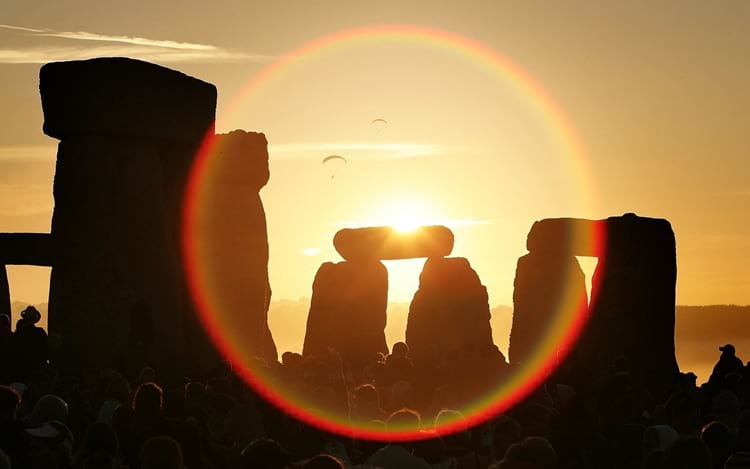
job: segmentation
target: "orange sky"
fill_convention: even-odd
[[[69,11],[58,5],[20,3],[3,7],[0,56],[0,231],[49,231],[55,141],[41,134],[41,112],[37,87],[40,62],[105,55],[127,55],[155,61],[216,84],[219,90],[218,131],[240,128],[265,132],[270,142],[271,180],[262,193],[269,223],[272,286],[276,299],[309,296],[313,276],[320,262],[338,259],[330,240],[338,228],[412,216],[448,224],[457,234],[454,255],[467,256],[487,286],[492,304],[510,304],[516,258],[525,253],[524,238],[534,219],[562,216],[604,217],[629,212],[670,219],[677,236],[679,304],[750,303],[750,256],[748,136],[750,132],[750,63],[747,59],[750,3],[741,0],[710,4],[702,2],[526,2],[522,4],[498,2],[410,2],[409,6],[378,2],[278,2],[258,6],[245,2],[192,4],[159,2],[123,7],[80,1]],[[243,101],[237,94],[266,67],[308,42],[343,29],[394,23],[441,29],[479,41],[527,71],[561,107],[584,146],[583,166],[555,138],[556,129],[511,80],[456,50],[418,41],[355,41],[297,61]],[[45,269],[10,268],[13,298],[38,303],[46,299]],[[415,289],[421,262],[390,263],[392,300],[407,301]],[[350,161],[334,175],[319,163],[328,154],[341,154]],[[388,125],[371,125],[374,118],[386,118]]]

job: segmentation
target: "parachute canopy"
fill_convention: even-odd
[[[386,120],[381,118],[376,118],[378,119],[373,119],[371,122],[371,124],[387,124],[387,122]]]
[[[324,164],[332,160],[340,160],[345,164],[349,163],[348,162],[343,156],[337,155],[330,155],[324,158],[323,157],[322,163]]]

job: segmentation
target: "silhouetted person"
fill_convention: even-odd
[[[163,436],[158,436],[148,439],[143,445],[140,452],[140,465],[141,469],[184,469],[182,450],[178,442],[171,437]]]
[[[730,373],[742,373],[743,369],[743,362],[735,354],[735,347],[730,343],[718,348],[722,352],[718,361],[715,365],[709,379],[709,383],[715,386],[720,386],[723,382],[725,376]]]
[[[291,461],[289,453],[276,441],[267,439],[257,439],[245,447],[242,451],[239,464],[237,469],[285,469]]]
[[[722,469],[726,461],[730,454],[730,448],[732,436],[728,427],[720,422],[714,421],[703,427],[700,437],[710,450],[712,463],[714,469]]]
[[[413,365],[411,360],[408,355],[409,351],[408,345],[403,342],[396,342],[392,348],[392,353],[386,357],[385,364],[385,371],[386,385],[390,385],[398,381],[407,381],[411,382],[413,378]]]
[[[47,335],[44,330],[36,325],[41,319],[41,315],[37,309],[33,306],[29,306],[21,312],[21,318],[17,323],[13,338],[13,352],[16,358],[15,362],[18,370],[16,374],[18,379],[24,379],[32,375],[42,368],[47,363],[49,354],[48,347]]]

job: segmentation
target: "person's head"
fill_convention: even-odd
[[[36,324],[41,319],[41,315],[39,311],[33,306],[29,304],[21,313],[21,318],[28,322],[30,324]]]
[[[722,356],[735,356],[736,350],[735,352],[735,347],[731,344],[726,344],[718,348],[722,352]]]
[[[17,411],[21,401],[21,396],[16,390],[8,386],[0,385],[0,423],[12,421],[16,419]]]
[[[705,443],[700,438],[689,436],[681,436],[671,443],[664,451],[662,462],[662,469],[713,469],[710,452]]]
[[[363,384],[354,389],[354,394],[355,402],[358,407],[379,408],[380,404],[379,399],[379,394],[376,388],[370,384]]]
[[[0,314],[0,329],[10,330],[11,328],[11,320],[9,316],[5,314]]]
[[[143,445],[140,452],[140,465],[141,469],[184,469],[183,457],[182,450],[178,442],[172,438],[167,436],[157,436],[148,439]]]
[[[48,394],[41,397],[35,405],[30,418],[30,423],[33,425],[38,425],[51,420],[59,421],[64,423],[67,419],[68,413],[68,405],[63,399],[56,395],[52,394]]]
[[[396,342],[392,347],[392,355],[399,357],[405,357],[408,355],[409,349],[408,345],[406,343],[402,342]]]
[[[131,395],[131,390],[129,382],[125,378],[118,374],[116,374],[111,378],[106,387],[104,397],[110,399],[114,399],[126,406],[130,405]]]
[[[411,409],[403,408],[390,414],[387,420],[387,427],[391,430],[406,429],[413,430],[421,427],[421,418],[419,413]]]
[[[133,407],[136,417],[145,417],[156,418],[161,416],[163,401],[163,392],[161,387],[152,382],[147,382],[140,385],[136,391],[133,400]]]
[[[306,461],[302,468],[305,469],[343,469],[344,467],[343,463],[339,459],[329,455],[318,455]]]
[[[156,379],[156,372],[151,366],[146,366],[142,368],[136,381],[139,385],[140,384],[151,382],[154,382]]]
[[[677,439],[678,435],[677,431],[668,425],[658,425],[647,428],[644,432],[643,439],[643,448],[644,454],[647,454],[653,450],[658,449],[663,450],[676,439]]]
[[[291,462],[291,458],[289,454],[278,442],[268,439],[256,439],[245,447],[241,453],[239,469],[285,469]]]
[[[187,408],[193,409],[198,408],[202,406],[206,395],[205,388],[203,384],[199,382],[195,381],[191,381],[185,385],[185,400]]]

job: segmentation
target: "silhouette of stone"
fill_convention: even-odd
[[[12,319],[11,308],[11,303],[9,285],[6,268],[6,264],[0,263],[0,314],[6,315]]]
[[[64,367],[68,364],[84,369],[108,367],[120,358],[129,358],[128,341],[134,307],[141,304],[149,312],[154,340],[144,359],[173,372],[189,362],[184,325],[192,317],[183,277],[179,246],[181,202],[188,171],[201,140],[213,131],[216,91],[214,86],[175,71],[140,61],[118,57],[46,64],[39,72],[45,134],[59,139],[54,190],[55,203],[51,233],[55,258],[50,281],[49,332],[60,339],[59,356],[53,358]]]
[[[454,242],[454,236],[451,230],[444,226],[438,225],[434,226],[421,226],[412,231],[401,232],[391,226],[372,227],[352,229],[343,229],[337,232],[334,238],[334,246],[339,254],[346,260],[363,259],[388,260],[427,257],[444,257],[450,255]]]
[[[518,364],[533,361],[533,352],[543,350],[539,346],[548,339],[549,334],[558,332],[560,327],[554,323],[562,318],[568,318],[589,306],[586,291],[585,277],[576,258],[562,253],[533,252],[518,259],[514,284],[513,301],[514,307],[509,347],[509,363]]]
[[[487,290],[466,258],[428,258],[421,273],[419,287],[412,300],[409,311],[406,333],[406,342],[409,347],[411,356],[418,361],[424,359],[433,353],[433,348],[443,355],[454,353],[469,348],[480,350],[493,346]]]
[[[520,352],[519,343],[530,343],[550,325],[549,318],[557,301],[534,298],[534,290],[541,296],[568,291],[574,298],[581,295],[581,277],[573,256],[590,256],[598,252],[604,253],[594,272],[589,319],[575,348],[575,360],[596,372],[607,369],[619,356],[628,358],[633,376],[657,396],[663,396],[679,372],[674,351],[676,264],[675,237],[668,220],[641,217],[631,214],[600,220],[560,219],[543,220],[534,224],[529,234],[527,245],[531,253],[519,260],[515,281],[513,330],[511,336],[511,362],[520,361],[527,352]],[[597,251],[593,242],[603,243],[603,251]],[[535,332],[530,332],[535,321],[540,321]],[[556,277],[561,284],[555,289]]]
[[[580,352],[587,365],[594,369],[603,369],[611,365],[615,359],[621,356],[627,357],[631,365],[631,372],[639,382],[643,382],[657,398],[664,398],[677,377],[679,370],[675,356],[674,336],[675,320],[675,294],[677,271],[675,237],[670,223],[664,219],[648,218],[628,214],[606,219],[606,247],[604,259],[600,259],[593,276],[590,318],[581,341]]]
[[[340,355],[345,364],[356,370],[371,360],[377,352],[388,353],[385,335],[388,283],[387,269],[380,261],[358,261],[328,262],[322,264],[315,276],[304,344],[303,355],[327,356],[329,347],[335,349]]]
[[[15,265],[31,265],[52,267],[53,258],[51,235],[42,233],[0,233],[0,264]]]
[[[268,244],[265,214],[259,191],[269,180],[267,141],[264,134],[236,130],[226,134],[217,135],[213,155],[215,162],[211,170],[204,174],[204,184],[212,189],[211,197],[205,200],[198,229],[202,236],[198,240],[205,277],[213,281],[212,294],[221,301],[220,310],[231,315],[234,329],[254,355],[272,361],[277,361],[277,352],[267,322],[267,313],[271,294],[268,277]]]

